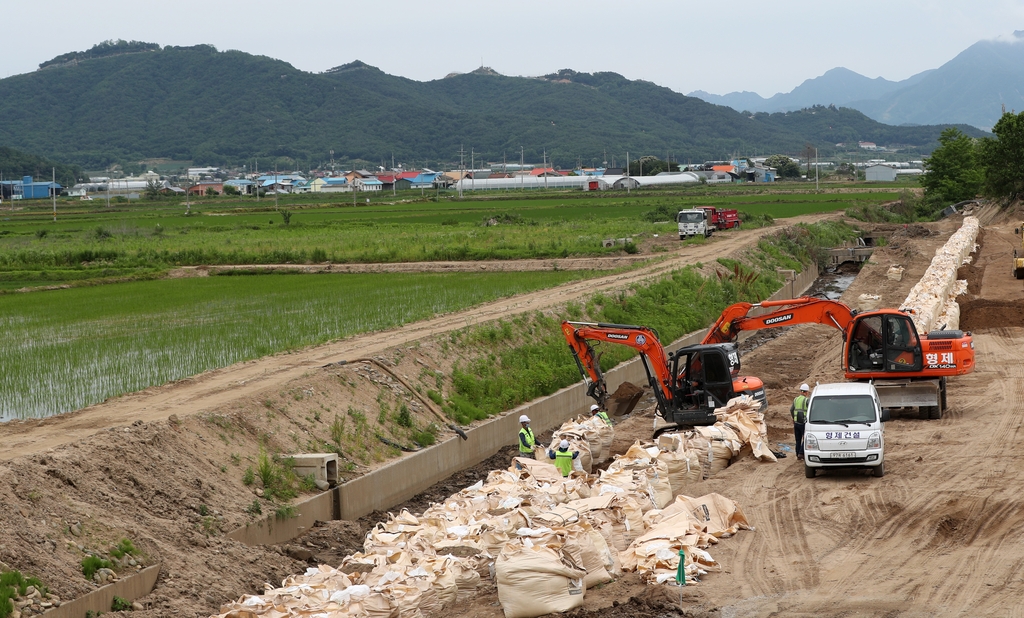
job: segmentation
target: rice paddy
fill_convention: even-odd
[[[150,281],[0,296],[0,327],[6,335],[0,341],[0,419],[43,417],[78,409],[114,396],[173,381],[241,361],[371,331],[386,329],[499,298],[548,287],[587,276],[593,273],[563,272],[354,275],[262,275]]]

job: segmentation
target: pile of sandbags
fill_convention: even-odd
[[[949,305],[955,305],[955,296],[966,289],[966,282],[956,281],[956,270],[967,261],[970,253],[976,249],[975,241],[980,227],[980,221],[975,217],[969,216],[964,218],[963,224],[936,253],[922,278],[911,290],[900,309],[911,313],[915,326],[920,333],[926,333],[936,328],[955,329],[959,326],[959,306],[954,309]]]
[[[705,550],[721,537],[749,527],[738,506],[717,494],[690,499],[682,491],[701,481],[700,453],[686,447],[686,440],[678,435],[660,445],[636,443],[597,475],[575,472],[565,479],[550,462],[517,457],[508,469],[489,472],[488,477],[415,515],[405,510],[376,525],[366,536],[362,552],[346,557],[338,568],[324,566],[287,578],[279,588],[268,587],[264,595],[246,596],[221,608],[221,618],[241,618],[322,615],[344,618],[387,617],[418,618],[440,615],[456,601],[473,597],[483,580],[494,580],[506,618],[529,618],[581,606],[587,589],[609,581],[626,570],[641,573],[648,581],[663,581],[677,568],[680,548],[687,550],[686,573],[692,578],[719,567]],[[756,415],[750,417],[750,401],[722,411],[721,433],[730,432],[730,449],[755,451],[758,433]],[[587,419],[564,424],[563,435],[577,433],[597,453],[606,430]]]
[[[684,432],[664,434],[659,437],[659,445],[663,451],[674,452],[694,453],[701,467],[701,479],[707,479],[729,466],[736,459],[749,453],[762,462],[777,462],[776,457],[768,446],[767,429],[759,404],[747,395],[731,399],[726,406],[714,410],[718,420],[714,425],[695,428]]]
[[[590,473],[594,465],[604,462],[609,456],[612,443],[614,439],[614,429],[599,417],[593,416],[588,418],[580,417],[566,422],[553,432],[549,450],[555,450],[563,439],[570,443],[570,451],[579,451],[580,455],[573,461],[574,470]]]

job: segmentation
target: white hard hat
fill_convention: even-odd
[[[594,412],[600,409],[600,406],[596,404],[592,404],[590,407],[590,411],[593,412]]]
[[[809,391],[810,389],[807,383],[804,383],[800,385],[800,390],[803,391]]]
[[[570,445],[568,441],[566,440],[562,440],[559,445],[559,448],[563,450],[568,449]]]
[[[530,421],[529,417],[526,415],[521,415],[519,418],[519,422],[522,423],[529,423]]]

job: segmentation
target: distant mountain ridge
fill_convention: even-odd
[[[312,166],[334,157],[335,161],[400,162],[426,167],[452,165],[465,152],[465,163],[519,159],[547,160],[564,167],[593,164],[642,155],[671,156],[682,164],[759,153],[799,154],[811,143],[824,155],[840,142],[872,141],[880,145],[895,144],[924,153],[935,147],[943,126],[900,128],[874,122],[855,110],[819,107],[800,113],[747,115],[640,80],[631,80],[612,72],[582,73],[566,69],[537,78],[502,76],[486,68],[423,83],[389,74],[357,60],[317,74],[300,71],[283,61],[236,51],[217,51],[213,46],[173,47],[137,42],[108,44],[58,57],[57,66],[0,80],[0,144],[87,167],[154,158],[190,160],[199,165],[240,164],[258,156],[262,168],[274,159]]]
[[[976,43],[939,68],[922,72],[898,82],[877,78],[871,79],[841,67],[830,70],[817,78],[809,79],[789,93],[779,93],[767,99],[749,91],[717,95],[695,90],[690,95],[715,104],[728,106],[739,111],[762,112],[784,112],[817,105],[834,105],[851,107],[880,122],[897,125],[910,124],[929,125],[949,123],[966,124],[985,129],[992,127],[1002,114],[1002,108],[1024,110],[1024,31],[1016,31],[1011,39]]]

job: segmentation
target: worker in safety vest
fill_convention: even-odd
[[[801,394],[797,396],[794,400],[790,410],[793,418],[794,426],[794,433],[796,445],[797,460],[804,460],[804,438],[805,424],[807,419],[809,387],[805,382],[800,387]]]
[[[570,443],[566,440],[562,440],[557,450],[548,450],[548,458],[555,460],[554,464],[563,477],[568,477],[572,470],[573,462],[579,455],[579,451],[570,451]]]
[[[607,413],[604,411],[600,410],[600,406],[596,404],[591,404],[590,411],[592,415],[597,417],[604,421],[608,426],[612,426],[613,424]]]
[[[521,457],[535,458],[534,452],[534,448],[536,444],[536,439],[532,429],[530,427],[530,420],[528,416],[522,415],[519,419],[521,426],[518,436],[519,438],[519,451],[518,456]]]

